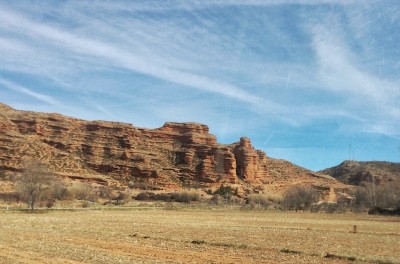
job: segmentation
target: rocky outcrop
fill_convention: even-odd
[[[161,128],[153,129],[138,128],[126,123],[98,121],[87,121],[51,113],[40,113],[16,110],[0,103],[0,170],[12,173],[20,171],[24,159],[37,159],[46,164],[56,174],[72,179],[90,179],[100,184],[125,185],[129,182],[146,184],[156,188],[180,188],[184,186],[201,186],[210,188],[224,184],[245,185],[263,189],[273,186],[278,190],[284,188],[279,184],[285,181],[289,184],[308,179],[313,183],[330,185],[338,183],[332,178],[316,176],[311,172],[286,162],[281,169],[276,168],[279,161],[268,158],[264,152],[254,148],[248,138],[241,138],[239,142],[228,145],[218,144],[215,136],[209,133],[209,129],[206,125],[195,123],[165,123]],[[287,175],[288,168],[291,174]]]
[[[360,162],[358,161],[345,161],[337,166],[320,171],[322,173],[330,175],[338,180],[347,184],[355,185],[359,186],[368,183],[375,183],[376,185],[395,184],[400,184],[400,163],[379,161]]]
[[[259,181],[268,177],[267,170],[266,154],[259,150],[255,150],[251,144],[249,138],[241,137],[239,144],[236,145],[233,150],[235,157],[237,165],[236,166],[236,174],[239,178],[243,179],[248,182]]]

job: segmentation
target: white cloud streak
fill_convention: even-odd
[[[14,91],[24,94],[41,101],[52,105],[60,105],[60,102],[53,98],[53,97],[43,94],[32,91],[32,90],[20,85],[10,81],[1,77],[0,78],[0,85]]]
[[[314,31],[314,38],[313,43],[320,67],[319,72],[320,76],[326,85],[325,87],[335,92],[342,93],[349,93],[368,98],[370,101],[374,101],[379,104],[385,104],[393,98],[393,95],[398,96],[399,89],[389,82],[386,83],[375,76],[362,71],[352,60],[356,60],[355,55],[351,54],[344,44],[340,40],[337,35],[327,28],[323,27],[317,27]]]
[[[399,83],[387,80],[365,70],[362,65],[363,60],[348,47],[339,28],[332,26],[322,26],[313,27],[313,46],[316,55],[318,66],[317,74],[320,84],[320,88],[337,95],[341,96],[343,103],[341,111],[346,111],[350,114],[355,115],[361,121],[359,130],[364,132],[395,136],[400,135],[400,131],[392,125],[393,122],[397,123],[400,119],[400,108],[398,101],[400,98],[400,87]]]
[[[61,85],[77,92],[81,89],[96,90],[104,89],[104,95],[113,93],[124,99],[135,97],[134,91],[126,88],[113,92],[112,87],[102,83],[91,82],[92,88],[80,87],[81,83],[73,82],[77,78],[95,78],[105,72],[121,70],[154,78],[169,85],[174,84],[179,90],[205,92],[230,105],[238,103],[243,104],[243,110],[262,117],[267,115],[270,120],[279,120],[295,126],[308,125],[315,120],[339,118],[362,124],[376,123],[379,131],[386,127],[380,120],[388,116],[395,121],[399,120],[399,109],[396,103],[399,98],[399,85],[364,70],[359,55],[349,48],[348,41],[337,21],[322,20],[319,27],[303,28],[324,14],[309,18],[310,13],[292,19],[305,19],[298,22],[299,35],[311,36],[311,43],[300,43],[305,47],[297,47],[298,43],[291,39],[293,32],[287,29],[285,19],[270,20],[268,16],[253,16],[250,22],[246,9],[256,13],[252,7],[269,8],[283,5],[292,6],[310,6],[319,10],[333,6],[339,9],[350,9],[358,5],[358,1],[336,0],[319,1],[315,0],[227,1],[205,1],[145,1],[141,2],[73,1],[54,6],[38,4],[35,8],[18,5],[0,6],[0,28],[4,34],[0,38],[0,47],[2,54],[0,69],[49,78]],[[271,59],[276,53],[307,52],[308,48],[315,51],[315,61],[275,59]],[[322,91],[326,104],[306,98],[313,95],[314,90]],[[235,12],[235,17],[224,20],[222,15],[230,5]],[[110,116],[108,108],[99,108],[93,102],[92,107]],[[334,102],[327,98],[333,94],[342,100]],[[154,102],[162,97],[156,93],[152,93]],[[226,27],[218,25],[221,20],[226,24],[233,23]],[[182,17],[176,14],[176,10],[183,11]],[[180,103],[177,109],[184,109],[184,104]],[[394,129],[388,128],[388,132],[393,133]],[[55,19],[47,19],[50,14]],[[207,103],[203,103],[203,107],[208,107]]]
[[[11,11],[4,11],[0,9],[0,22],[5,26],[17,29],[34,39],[44,38],[70,51],[84,56],[97,57],[111,63],[115,67],[120,67],[167,81],[213,93],[236,99],[258,106],[265,104],[267,100],[261,100],[256,96],[246,91],[227,83],[196,74],[182,71],[162,66],[152,62],[151,59],[143,58],[139,55],[115,46],[109,43],[88,38],[64,31],[60,29],[35,22],[19,15]],[[267,102],[274,108],[279,108],[278,104],[271,102]]]

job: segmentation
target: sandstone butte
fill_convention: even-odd
[[[228,144],[218,144],[215,136],[209,133],[209,129],[206,125],[195,123],[179,123],[167,122],[162,127],[154,129],[138,128],[126,123],[99,121],[87,121],[69,117],[54,113],[42,113],[16,110],[4,104],[0,104],[0,171],[6,174],[14,174],[23,170],[22,165],[25,160],[38,160],[46,165],[53,173],[67,181],[84,181],[99,185],[105,185],[115,188],[124,188],[131,182],[144,184],[160,190],[175,190],[194,186],[206,189],[215,189],[223,184],[238,188],[239,193],[245,194],[251,192],[267,192],[278,193],[293,185],[303,185],[312,186],[331,197],[333,192],[346,192],[350,187],[325,174],[310,171],[285,161],[269,158],[264,152],[253,147],[249,138],[242,137],[239,142]]]

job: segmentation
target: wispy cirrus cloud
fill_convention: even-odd
[[[364,47],[363,53],[356,50],[355,46],[362,46],[355,40],[348,36],[355,33],[350,30],[354,30],[355,24],[352,24],[353,28],[345,28],[339,23],[334,22],[340,19],[334,17],[327,19],[319,25],[312,28],[312,46],[314,50],[316,59],[316,74],[319,85],[318,87],[340,98],[340,102],[337,106],[338,111],[344,111],[356,117],[357,122],[353,124],[353,129],[357,129],[364,132],[396,136],[400,135],[400,132],[394,124],[400,121],[400,108],[398,101],[400,98],[400,82],[381,74],[379,71],[371,71],[371,60],[376,64],[380,62],[372,60],[374,54],[370,54],[374,50],[365,48],[365,43],[361,43]],[[367,23],[359,18],[357,23]],[[370,61],[366,60],[368,57]]]
[[[60,102],[52,97],[51,96],[36,92],[28,88],[15,83],[4,78],[3,79],[0,75],[0,85],[6,88],[31,97],[36,99],[42,102],[53,105],[60,105]]]
[[[317,60],[319,67],[319,76],[325,84],[326,88],[334,92],[348,94],[350,95],[355,94],[364,99],[366,98],[379,104],[384,104],[392,100],[394,95],[396,98],[400,92],[394,84],[381,79],[374,75],[363,71],[359,66],[357,60],[357,56],[352,53],[341,40],[337,33],[325,27],[316,27],[314,30],[313,46],[316,52]],[[356,99],[353,96],[348,99]]]
[[[232,137],[275,134],[269,141],[272,145],[284,131],[289,131],[287,140],[302,141],[305,150],[311,150],[326,137],[346,138],[349,133],[361,138],[366,135],[398,137],[400,133],[397,125],[400,120],[398,72],[400,68],[397,44],[400,40],[398,30],[400,18],[396,1],[300,0],[250,0],[246,1],[222,0],[188,1],[179,0],[85,1],[30,1],[28,5],[15,1],[0,4],[0,72],[5,80],[25,88],[19,92],[33,98],[32,92],[58,100],[71,106],[50,110],[91,119],[112,119],[150,127],[160,126],[165,120],[206,122],[227,143]],[[303,130],[314,131],[320,136],[318,140],[314,140]],[[5,98],[16,98],[8,91],[18,91],[9,88]],[[304,132],[301,136],[295,135],[296,131]],[[260,136],[262,143],[269,140]]]
[[[219,80],[215,80],[206,76],[169,67],[166,67],[161,64],[157,63],[157,58],[147,57],[143,57],[139,54],[115,45],[108,41],[91,38],[68,32],[58,28],[35,22],[19,15],[11,11],[0,10],[0,20],[3,26],[18,29],[30,38],[36,40],[43,38],[51,42],[52,45],[57,45],[71,52],[92,58],[95,57],[117,68],[123,68],[188,87],[198,89],[247,102],[254,105],[266,104],[267,99],[261,100],[256,96],[234,85]],[[277,103],[269,102],[275,108],[279,107]]]

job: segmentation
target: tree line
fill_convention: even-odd
[[[278,208],[286,210],[290,210],[333,211],[331,212],[348,210],[356,212],[369,210],[373,208],[400,208],[400,185],[390,184],[376,186],[374,183],[368,183],[355,188],[350,200],[342,201],[338,203],[316,203],[320,200],[319,193],[311,187],[303,186],[291,186],[284,192],[282,196],[269,194],[248,194],[244,202],[251,208]],[[16,193],[13,194],[15,199],[25,202],[31,210],[34,210],[38,202],[45,202],[47,207],[51,207],[55,200],[76,199],[95,202],[98,197],[107,198],[118,203],[126,198],[127,194],[121,191],[117,192],[108,187],[103,186],[94,190],[92,186],[82,183],[73,185],[69,188],[59,179],[54,174],[50,173],[46,166],[36,161],[29,161],[24,164],[24,170],[15,180]],[[216,191],[207,190],[207,194],[212,195],[209,203],[222,204],[235,203],[239,204],[243,202],[243,199],[239,199],[238,190],[222,184]],[[139,193],[137,200],[157,199],[180,202],[197,202],[201,200],[200,194],[196,192],[177,192],[167,196],[164,194],[160,199],[159,195],[151,195],[151,193]],[[0,199],[4,198],[0,192]]]

